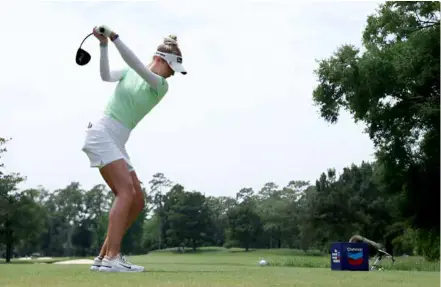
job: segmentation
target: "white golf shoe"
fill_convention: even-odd
[[[145,267],[132,264],[125,258],[126,257],[118,253],[118,255],[112,258],[105,256],[102,261],[100,266],[99,269],[100,272],[143,272]]]
[[[95,257],[92,264],[90,268],[91,271],[99,271],[100,266],[101,268],[103,257],[96,256],[98,257]]]

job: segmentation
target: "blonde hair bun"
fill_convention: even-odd
[[[164,44],[167,45],[174,46],[178,46],[177,37],[177,36],[172,34],[170,35],[169,36],[164,38]]]

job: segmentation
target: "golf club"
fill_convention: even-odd
[[[91,58],[91,56],[88,52],[81,48],[85,40],[92,35],[94,34],[92,33],[90,33],[84,38],[79,47],[76,54],[76,63],[81,66],[83,66],[89,63]]]
[[[92,33],[90,33],[84,38],[80,45],[79,49],[77,50],[76,57],[76,63],[81,66],[83,66],[89,63],[91,59],[91,55],[88,52],[81,48],[85,40],[92,35],[94,34]],[[104,28],[100,27],[99,30],[100,33],[104,33]]]

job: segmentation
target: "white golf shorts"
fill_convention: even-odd
[[[129,129],[116,120],[108,116],[104,115],[103,117],[94,123],[89,123],[84,144],[82,149],[86,154],[90,161],[90,166],[100,168],[118,159],[124,159],[127,164],[129,171],[133,171],[134,169],[130,161],[130,158],[125,147],[130,135],[130,129]]]

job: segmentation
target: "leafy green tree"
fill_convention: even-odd
[[[179,184],[175,184],[163,197],[163,207],[161,217],[163,231],[166,236],[166,242],[168,246],[181,246],[185,244],[185,239],[183,235],[179,233],[180,229],[180,225],[184,223],[185,218],[179,211],[180,201],[182,201],[184,196],[185,191],[183,186]]]
[[[71,240],[72,244],[75,248],[74,254],[78,256],[86,256],[90,253],[90,249],[92,245],[93,241],[93,237],[94,235],[92,226],[91,221],[86,219],[78,223],[73,226],[73,230],[71,236]]]
[[[167,213],[167,235],[171,244],[175,246],[185,246],[190,245],[195,250],[199,246],[207,239],[207,235],[210,223],[210,211],[206,202],[205,196],[198,192],[189,192],[185,191],[183,186],[176,184],[166,195],[167,201],[166,199],[165,209]]]
[[[236,198],[239,202],[227,212],[228,220],[228,228],[227,235],[229,240],[238,242],[247,252],[252,244],[257,241],[259,233],[262,231],[262,224],[261,219],[257,212],[256,205],[256,198],[253,189],[249,188],[243,188],[236,194]]]
[[[228,213],[229,227],[228,231],[229,239],[239,242],[242,247],[248,252],[251,246],[257,239],[257,237],[262,227],[260,218],[256,211],[249,205],[241,203],[232,209]]]
[[[17,173],[6,174],[1,169],[5,165],[0,161],[0,240],[6,247],[6,262],[9,263],[12,257],[14,244],[18,244],[22,240],[34,241],[37,238],[43,224],[42,219],[43,211],[37,202],[38,194],[37,190],[28,190],[20,191],[17,186],[26,179]],[[6,150],[5,145],[7,140],[0,138],[0,160],[2,155]]]
[[[159,222],[158,226],[159,230],[158,243],[159,249],[163,248],[166,241],[166,220],[167,222],[166,213],[164,209],[165,194],[170,187],[172,186],[172,182],[162,173],[157,173],[153,175],[153,179],[149,181],[150,187],[150,191],[148,195],[150,199],[153,203],[153,211],[157,216]]]
[[[299,198],[296,202],[294,208],[296,208],[295,216],[293,217],[297,224],[288,222],[286,223],[293,227],[297,233],[297,238],[298,248],[305,250],[311,249],[320,247],[317,244],[321,241],[317,239],[321,236],[320,230],[315,227],[313,223],[315,204],[315,199],[317,195],[317,191],[315,186],[308,186],[308,188],[304,191],[304,195]],[[296,234],[293,231],[292,234]]]
[[[284,213],[284,209],[287,203],[286,201],[282,199],[281,194],[277,185],[272,182],[268,182],[262,187],[258,194],[257,209],[261,218],[263,226],[263,231],[266,232],[269,240],[268,247],[271,248],[277,247],[280,248],[282,241],[282,224],[281,218]]]
[[[316,186],[307,188],[300,199],[296,202],[299,213],[297,213],[298,223],[299,244],[302,249],[313,248],[328,249],[330,243],[337,241],[345,241],[355,234],[361,234],[387,245],[396,237],[401,235],[404,231],[401,219],[396,211],[398,203],[394,195],[387,192],[381,178],[382,169],[376,164],[362,162],[359,166],[354,164],[343,169],[339,177],[334,169],[329,169],[327,173],[323,173],[316,182]]]
[[[367,130],[377,149],[377,157],[383,168],[384,181],[387,185],[388,192],[401,194],[402,201],[401,212],[407,219],[409,224],[421,232],[420,234],[430,242],[439,242],[439,233],[440,169],[439,165],[440,127],[440,2],[393,2],[381,4],[376,14],[369,16],[363,35],[364,52],[351,45],[342,45],[333,56],[320,62],[317,71],[319,83],[313,94],[314,102],[318,105],[322,117],[332,123],[336,122],[341,109],[347,110],[353,115],[355,120],[365,122]]]
[[[160,249],[159,247],[159,243],[158,239],[160,235],[159,223],[159,219],[158,215],[154,214],[153,215],[145,220],[143,226],[142,247],[145,252],[152,250]]]
[[[225,238],[226,236],[225,231],[228,226],[228,221],[227,214],[230,209],[236,204],[236,200],[234,198],[225,196],[213,197],[215,196],[210,196],[206,198],[206,202],[209,210],[211,224],[208,228],[208,233],[210,236],[207,243],[213,244],[217,246],[223,246],[225,242]]]
[[[281,223],[281,232],[282,244],[287,247],[292,248],[300,248],[301,238],[301,226],[307,223],[306,221],[302,221],[300,217],[305,212],[302,205],[302,200],[305,196],[308,189],[313,187],[306,181],[292,181],[280,191],[280,197],[283,203],[279,212],[279,219]]]
[[[42,201],[46,211],[46,231],[42,235],[44,242],[43,249],[47,255],[54,256],[73,256],[78,248],[82,251],[85,247],[81,241],[74,241],[80,239],[80,236],[76,236],[73,242],[73,233],[81,233],[86,230],[91,233],[93,229],[93,224],[88,221],[88,207],[83,200],[86,193],[80,186],[79,182],[73,182],[62,189],[58,189],[52,192],[43,195]]]
[[[91,243],[90,250],[93,254],[97,254],[99,252],[106,237],[106,234],[108,222],[108,213],[110,210],[114,197],[112,191],[108,189],[104,184],[100,184],[95,186],[91,189],[85,192],[84,197],[84,201],[85,207],[87,214],[86,218],[90,225],[90,229],[93,234]]]

